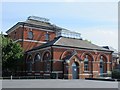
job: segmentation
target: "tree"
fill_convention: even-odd
[[[17,67],[21,65],[19,64],[22,64],[23,60],[23,50],[20,45],[21,44],[16,43],[12,40],[8,38],[7,38],[2,35],[2,66],[3,76],[7,76],[5,75],[9,72],[12,72],[10,73],[14,75],[16,71],[17,71],[19,67]]]
[[[120,79],[120,70],[118,69],[114,69],[112,72],[112,78],[116,79]]]
[[[84,41],[91,43],[93,43],[89,40],[85,39]]]

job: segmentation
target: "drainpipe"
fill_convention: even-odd
[[[63,59],[62,63],[63,67],[63,80],[64,78],[64,65],[65,63]]]
[[[24,74],[26,75],[26,61],[25,55],[26,55],[24,51],[23,50],[23,55],[24,65],[24,69],[22,68],[23,71],[25,71]],[[23,49],[24,43],[24,24],[23,22],[22,33],[22,44],[21,45]],[[23,73],[22,73],[22,74],[23,74]]]
[[[52,76],[53,66],[53,49],[51,45],[51,63],[50,61],[51,67],[51,74]]]
[[[24,44],[24,24],[23,22],[22,33],[22,45],[21,45],[23,48]]]

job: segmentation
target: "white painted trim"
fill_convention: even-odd
[[[63,73],[63,71],[52,71],[52,73]]]
[[[49,73],[51,71],[45,71],[43,72],[48,72]]]
[[[13,42],[15,42],[22,41],[22,39],[18,39]]]
[[[28,73],[26,74],[31,75],[33,73]]]
[[[18,28],[23,26],[21,25],[16,25],[15,27],[11,28],[7,31],[7,34],[9,34],[17,29]]]
[[[87,73],[92,72],[90,71],[83,70],[85,71],[82,72]]]
[[[40,73],[43,73],[45,71],[40,71]]]
[[[45,47],[47,48],[43,48],[35,51],[43,50],[50,49],[50,47]]]
[[[47,43],[43,41],[31,40],[23,39],[23,41],[28,42],[32,42],[43,43]],[[19,40],[15,40],[14,42],[22,41],[22,39],[17,39]]]
[[[63,61],[65,60],[59,59],[53,59],[50,61]]]
[[[93,75],[91,74],[85,73],[87,74],[78,74],[81,75]]]
[[[26,53],[28,53],[28,54],[33,52],[37,52],[43,50],[50,49],[50,47],[46,47],[48,48],[44,48],[36,50],[34,50]]]
[[[35,42],[42,43],[46,43],[46,42],[34,40],[25,40],[24,38],[24,41],[29,42]]]
[[[14,25],[13,28],[11,28],[8,30],[7,34],[9,34],[18,28],[20,27],[23,27],[23,26],[18,24],[18,25],[16,25],[16,26]],[[42,28],[36,28],[36,27],[24,26],[25,28],[32,28],[32,29],[41,30],[42,31],[56,32],[51,30],[43,29]],[[41,25],[42,26],[42,25]],[[15,26],[15,27],[14,27]]]
[[[108,73],[101,73],[103,74],[99,73],[99,75],[106,75]]]
[[[35,73],[35,75],[40,75],[40,73]]]
[[[78,74],[81,75],[93,75],[91,74]],[[73,75],[71,74],[63,74],[66,75]]]
[[[97,71],[92,71],[95,72],[99,72]]]
[[[71,76],[73,75],[71,74],[67,74]]]
[[[107,62],[107,64],[111,64],[113,62]]]
[[[60,41],[61,37],[53,44],[54,45],[58,42]]]
[[[33,27],[28,26],[24,26],[25,28],[29,28],[37,30],[46,31],[53,32],[55,31],[45,29]],[[41,26],[42,26],[42,25],[41,24]]]
[[[72,50],[71,49],[71,48],[66,47],[62,46],[64,47],[52,46],[52,47],[57,48],[61,49],[60,48],[64,49],[64,48]],[[91,50],[79,49],[76,47],[75,47],[72,49],[79,50],[90,51],[94,52],[95,51]],[[103,51],[99,51],[99,50],[96,52],[102,52],[106,53],[110,53],[112,52]]]
[[[51,75],[49,74],[42,74],[45,75]]]

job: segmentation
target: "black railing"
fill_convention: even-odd
[[[0,79],[45,79],[47,78],[44,76],[11,76],[13,77],[10,76],[8,77],[1,77]],[[49,77],[47,79],[51,79]]]

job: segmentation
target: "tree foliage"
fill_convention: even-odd
[[[118,69],[114,69],[112,72],[112,78],[116,79],[120,79],[120,70]]]
[[[12,72],[13,75],[16,71],[17,71],[19,67],[18,68],[19,64],[21,64],[23,60],[23,50],[20,45],[21,44],[16,43],[12,40],[8,38],[7,38],[2,35],[2,68],[3,72]]]
[[[89,40],[85,39],[84,41],[91,43],[93,43]]]

